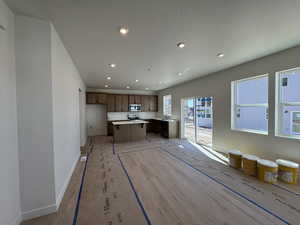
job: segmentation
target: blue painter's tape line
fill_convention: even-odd
[[[79,208],[80,204],[81,196],[83,188],[85,176],[86,174],[87,166],[89,158],[89,152],[87,155],[87,161],[86,159],[84,170],[82,175],[80,187],[79,192],[77,198],[76,206],[74,215],[72,225],[76,225],[77,224],[77,220],[79,212]]]
[[[187,165],[193,169],[209,178],[217,183],[221,185],[230,191],[234,193],[244,199],[261,209],[271,215],[278,219],[284,223],[288,225],[293,225],[287,221],[274,213],[271,211],[265,208],[254,201],[250,199],[242,194],[234,190],[225,184],[221,182],[215,178],[198,169],[194,167],[189,163],[183,160],[171,153],[161,148],[161,150],[167,153],[173,157]]]
[[[117,155],[124,172],[126,175],[130,184],[132,191],[133,191],[137,201],[145,218],[148,225],[152,225],[152,224],[143,205],[138,195],[131,179],[121,159],[118,153]]]

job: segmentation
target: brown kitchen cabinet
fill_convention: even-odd
[[[142,102],[141,101],[141,97],[143,97],[139,95],[135,95],[135,103],[133,104],[141,104]]]
[[[107,102],[107,94],[99,93],[97,95],[97,104],[106,104]]]
[[[135,104],[135,96],[133,95],[129,95],[129,104]]]
[[[128,95],[115,95],[115,111],[118,112],[128,112]]]
[[[122,112],[128,112],[129,110],[129,99],[128,95],[122,95],[122,107],[121,108]]]
[[[113,134],[113,126],[112,121],[108,121],[107,124],[107,134],[108,136],[112,136]]]
[[[150,106],[150,112],[157,112],[158,110],[158,96],[150,96],[150,104],[149,102]]]
[[[86,93],[86,104],[97,104],[97,94],[95,93]]]
[[[140,95],[129,95],[129,104],[141,104],[142,100],[142,96]]]
[[[116,112],[116,95],[111,95],[110,93],[107,97],[107,112]]]
[[[86,95],[86,104],[104,104],[108,103],[106,102],[107,98],[107,94],[101,93],[95,93],[87,92]]]
[[[141,100],[142,112],[150,112],[150,97],[152,96],[143,95],[145,96],[141,96]]]
[[[107,112],[128,112],[129,108],[129,104],[141,104],[142,108],[141,111],[144,112],[157,112],[158,110],[158,96],[142,95],[137,95],[115,94],[111,94],[92,92],[87,92],[86,95],[86,104],[106,104],[107,106]]]
[[[161,136],[165,137],[166,138],[177,138],[178,136],[179,131],[178,130],[178,121],[173,120],[171,121],[163,121],[165,120],[161,121]]]
[[[115,98],[115,111],[118,112],[122,112],[122,95],[116,95]]]

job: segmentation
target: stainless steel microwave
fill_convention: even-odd
[[[129,112],[140,112],[141,110],[141,104],[130,104],[129,107]]]

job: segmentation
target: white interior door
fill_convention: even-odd
[[[86,108],[87,121],[88,129],[88,136],[103,135],[107,135],[107,118],[106,113],[107,115],[106,106],[104,105],[87,105]]]

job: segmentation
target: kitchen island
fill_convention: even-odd
[[[113,126],[113,133],[114,141],[115,143],[124,142],[129,142],[134,141],[145,140],[146,138],[146,127],[149,122],[148,121],[140,120],[133,120],[129,121],[126,121],[112,122]]]

